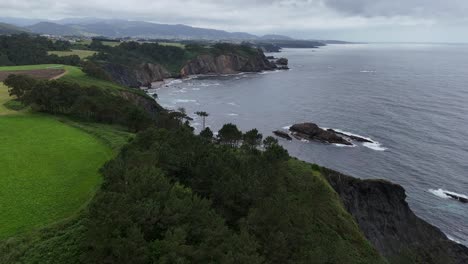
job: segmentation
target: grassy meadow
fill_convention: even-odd
[[[98,171],[105,162],[114,156],[117,152],[133,135],[117,127],[103,124],[83,123],[60,117],[56,117],[43,114],[37,114],[27,111],[15,111],[6,106],[13,102],[5,85],[0,82],[0,160],[0,240],[6,238],[47,226],[60,220],[75,215],[91,198],[101,182],[101,177]],[[70,80],[86,81],[81,72],[78,68],[66,66]],[[36,65],[36,67],[28,66],[20,66],[27,69],[50,66]]]
[[[84,59],[89,57],[95,54],[96,52],[97,51],[85,50],[73,50],[69,51],[49,51],[48,53],[49,55],[53,54],[59,56],[67,56],[76,55],[80,57],[80,59]]]
[[[0,238],[26,231],[49,224],[71,215],[84,205],[92,196],[100,181],[98,170],[112,155],[111,149],[94,137],[76,128],[71,127],[51,117],[39,115],[0,116],[0,139],[2,143],[0,147],[0,165],[1,169],[0,174],[0,215],[2,215],[2,222],[0,226]]]
[[[40,64],[36,65],[31,65],[11,66],[0,66],[0,71],[16,71],[31,70],[50,69],[62,69],[66,66],[58,64],[57,64]]]

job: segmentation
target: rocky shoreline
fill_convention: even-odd
[[[383,180],[363,180],[351,177],[329,169],[321,168],[322,173],[339,196],[346,210],[353,216],[366,237],[378,251],[392,263],[416,263],[439,264],[459,264],[468,263],[468,248],[451,240],[439,229],[416,216],[405,201],[406,197],[404,188],[399,185]]]

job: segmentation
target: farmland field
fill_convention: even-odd
[[[92,196],[100,181],[98,170],[112,155],[112,151],[96,138],[76,128],[71,127],[51,117],[40,115],[13,115],[0,117],[0,139],[2,143],[0,147],[0,194],[0,214],[2,218],[0,225],[0,238],[26,231],[49,224],[72,215],[82,207]]]
[[[47,52],[50,54],[54,54],[60,56],[65,56],[76,55],[80,57],[82,59],[84,59],[93,55],[97,52],[96,51],[88,50],[72,50],[70,51],[51,51]]]
[[[101,180],[98,170],[132,135],[109,126],[98,124],[84,124],[68,120],[61,120],[56,117],[28,112],[17,112],[4,106],[6,102],[12,99],[8,94],[7,88],[0,82],[0,213],[1,217],[0,226],[0,239],[26,232],[48,225],[73,215],[86,205],[98,187]]]

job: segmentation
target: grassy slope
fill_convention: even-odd
[[[289,190],[289,192],[296,193],[302,193],[308,195],[303,197],[297,196],[290,199],[300,200],[306,203],[313,203],[312,211],[301,212],[307,215],[308,222],[307,226],[314,235],[313,239],[315,245],[315,249],[313,253],[318,263],[370,263],[368,264],[386,263],[366,239],[353,218],[344,208],[341,203],[339,197],[318,170],[311,164],[293,159],[289,160],[289,178],[295,179],[292,182],[304,182],[303,186],[297,186],[297,188],[308,188],[306,186],[313,186],[313,189],[301,190]]]
[[[0,82],[0,150],[0,206],[0,214],[2,218],[0,225],[0,239],[25,231],[31,230],[37,227],[43,226],[72,215],[84,205],[92,196],[100,181],[98,169],[120,149],[134,134],[124,132],[121,128],[108,125],[89,123],[81,123],[64,118],[30,113],[25,111],[17,112],[4,106],[6,102],[11,102],[12,98],[8,96],[7,88]]]
[[[54,54],[58,56],[67,56],[76,55],[80,57],[82,59],[84,59],[93,55],[97,52],[96,51],[86,50],[72,50],[70,51],[51,51],[47,52],[50,54]]]
[[[7,87],[1,82],[0,83],[0,116],[4,115],[13,114],[17,111],[15,111],[11,110],[6,107],[5,104],[6,103],[11,99],[8,93]]]
[[[65,125],[53,118],[41,115],[24,115],[20,116],[3,116],[0,120],[0,152],[1,160],[0,185],[2,189],[0,196],[0,214],[3,220],[0,226],[0,238],[26,231],[39,227],[69,216],[75,212],[91,197],[100,181],[98,170],[112,155],[112,151],[97,139],[75,128]]]
[[[61,69],[65,66],[58,64],[40,64],[38,65],[32,65],[12,66],[2,66],[0,67],[0,71],[6,71],[25,70],[29,70],[48,69]]]

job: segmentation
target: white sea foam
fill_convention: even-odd
[[[377,151],[384,151],[388,149],[384,147],[380,143],[368,137],[362,136],[361,135],[345,131],[338,129],[332,129],[335,131],[343,134],[348,136],[352,136],[359,137],[370,141],[372,142],[366,142],[362,144],[364,146],[370,149]],[[328,128],[321,128],[326,130]]]
[[[236,103],[234,102],[230,102],[226,104],[234,106],[240,106]]]
[[[239,116],[239,114],[233,113],[229,113],[228,116]]]
[[[450,240],[459,244],[462,244],[462,242],[448,235],[447,234],[447,238]]]
[[[377,71],[373,70],[361,70],[360,73],[374,73]]]
[[[275,70],[273,71],[266,71],[260,72],[257,74],[265,75],[266,74],[277,73],[282,71],[280,70]]]
[[[201,84],[197,84],[197,86],[206,87],[214,86],[218,86],[222,84],[219,83],[199,83]]]
[[[367,142],[363,143],[363,147],[364,146],[370,149],[377,151],[385,151],[388,149],[384,147],[378,142],[375,141],[372,143]]]
[[[182,83],[184,81],[179,79],[176,79],[168,81],[168,82],[164,85],[169,86]]]
[[[178,103],[194,103],[198,102],[196,100],[188,99],[177,99],[173,102]]]
[[[352,147],[350,148],[355,147],[357,146],[353,144],[351,145],[340,144],[334,143],[333,145],[337,147]]]
[[[292,125],[288,125],[288,126],[283,127],[284,130],[289,130]]]
[[[310,141],[306,139],[301,139],[300,141],[305,143],[309,143]]]
[[[438,189],[429,189],[428,191],[433,194],[439,197],[440,198],[447,199],[449,199],[452,198],[445,193],[451,194],[456,196],[461,197],[468,199],[468,196],[463,194],[461,194],[454,192],[448,191],[440,188]]]

